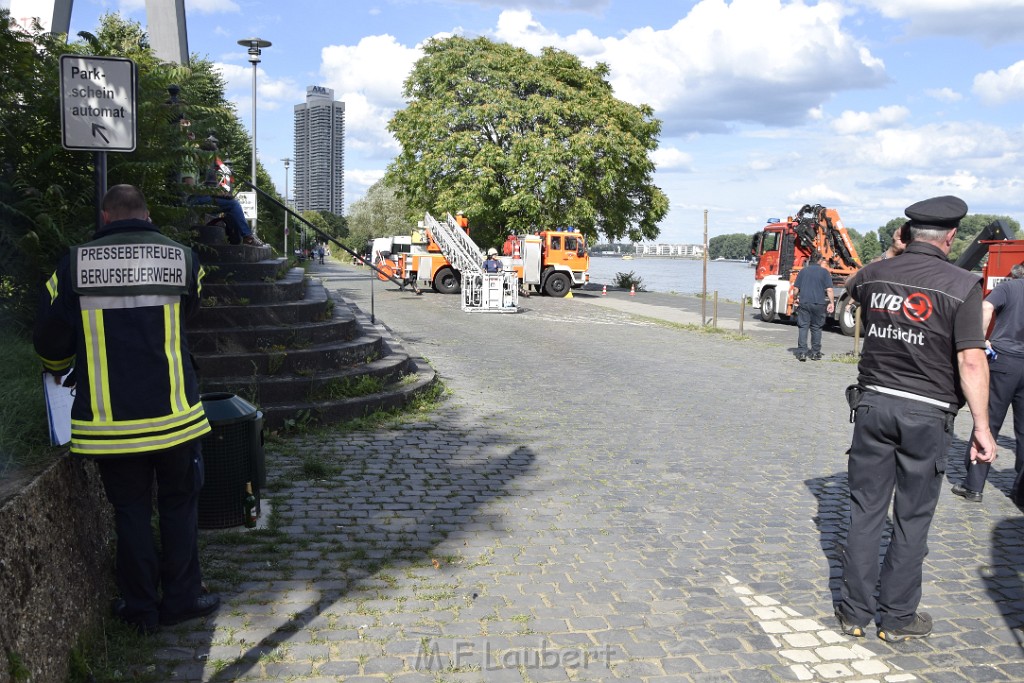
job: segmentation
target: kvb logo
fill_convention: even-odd
[[[927,320],[933,312],[934,308],[933,304],[928,296],[922,292],[918,292],[908,296],[904,305],[904,314],[910,319],[917,322],[923,322]]]
[[[893,313],[902,311],[907,318],[916,322],[924,322],[930,317],[934,309],[933,303],[926,294],[919,292],[914,293],[905,298],[896,294],[875,292],[871,294],[870,308],[877,310],[887,310]]]

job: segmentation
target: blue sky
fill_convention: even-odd
[[[782,217],[811,202],[838,208],[847,226],[866,232],[899,215],[913,201],[943,193],[964,197],[973,213],[1005,214],[1024,222],[1024,124],[1024,0],[841,0],[829,2],[758,0],[681,2],[649,0],[186,0],[189,49],[221,65],[244,126],[251,126],[251,66],[237,40],[257,36],[274,43],[264,51],[258,73],[258,152],[283,193],[285,171],[280,159],[292,156],[292,106],[303,101],[306,85],[332,87],[347,109],[346,200],[351,205],[379,177],[398,148],[384,126],[396,108],[403,106],[400,87],[426,38],[449,35],[486,36],[537,52],[546,45],[574,52],[588,64],[606,61],[617,98],[652,105],[663,124],[655,181],[671,199],[660,242],[700,242],[706,208],[710,236],[735,232],[752,233],[770,217]],[[114,10],[145,23],[144,0],[74,0],[71,31],[94,30],[101,13]]]

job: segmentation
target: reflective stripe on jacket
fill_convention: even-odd
[[[211,431],[199,395],[199,386],[186,341],[184,319],[198,309],[203,271],[194,251],[162,235],[148,221],[116,221],[104,227],[93,241],[74,248],[63,258],[49,281],[34,336],[36,350],[48,370],[63,370],[75,364],[76,390],[72,409],[71,452],[86,456],[118,456],[162,450],[186,443]]]

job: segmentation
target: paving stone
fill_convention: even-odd
[[[558,665],[525,669],[528,680],[758,682],[764,680],[900,683],[1024,680],[1018,640],[1024,593],[1017,569],[1024,564],[1024,521],[1006,496],[994,496],[968,518],[944,485],[929,541],[921,606],[936,618],[936,633],[926,640],[889,645],[872,636],[856,640],[837,633],[831,603],[838,591],[838,558],[849,510],[844,454],[852,431],[841,389],[856,378],[854,364],[790,362],[795,328],[751,321],[752,340],[736,341],[635,318],[607,298],[581,292],[571,300],[531,297],[513,317],[464,314],[457,298],[428,293],[419,298],[378,287],[375,332],[431,362],[451,392],[436,409],[402,425],[363,432],[299,434],[267,445],[267,467],[275,504],[275,555],[256,550],[242,563],[243,583],[216,587],[231,607],[221,617],[163,633],[159,658],[182,681],[209,680],[212,670],[192,657],[241,649],[248,657],[225,673],[240,680],[357,681],[449,681],[522,681],[519,669],[448,670],[458,641],[491,642],[495,652],[524,656],[545,646]],[[329,289],[369,309],[366,272],[332,264],[323,268]],[[695,310],[691,297],[646,295],[618,300],[633,310],[655,309],[667,321]],[[958,418],[946,478],[959,482],[969,415]],[[329,480],[303,481],[301,458],[314,453],[337,468]],[[780,433],[778,413],[804,415],[821,429]],[[204,533],[205,555],[240,554],[238,545],[217,545],[217,532]],[[578,380],[574,391],[565,391],[565,372],[547,372],[547,359],[561,358]],[[827,330],[825,342],[838,354],[850,349],[850,340]],[[435,669],[424,668],[423,639],[438,644]],[[1013,469],[995,467],[991,485],[1008,489]],[[770,397],[773,410],[758,410],[756,397]],[[569,660],[605,648],[603,659]],[[262,653],[275,653],[285,660],[262,665]]]

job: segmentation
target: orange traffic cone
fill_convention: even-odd
[[[629,295],[631,296],[635,296],[635,285],[631,285],[631,289]]]
[[[607,287],[605,284],[602,289],[602,296],[606,296],[607,292]]]

